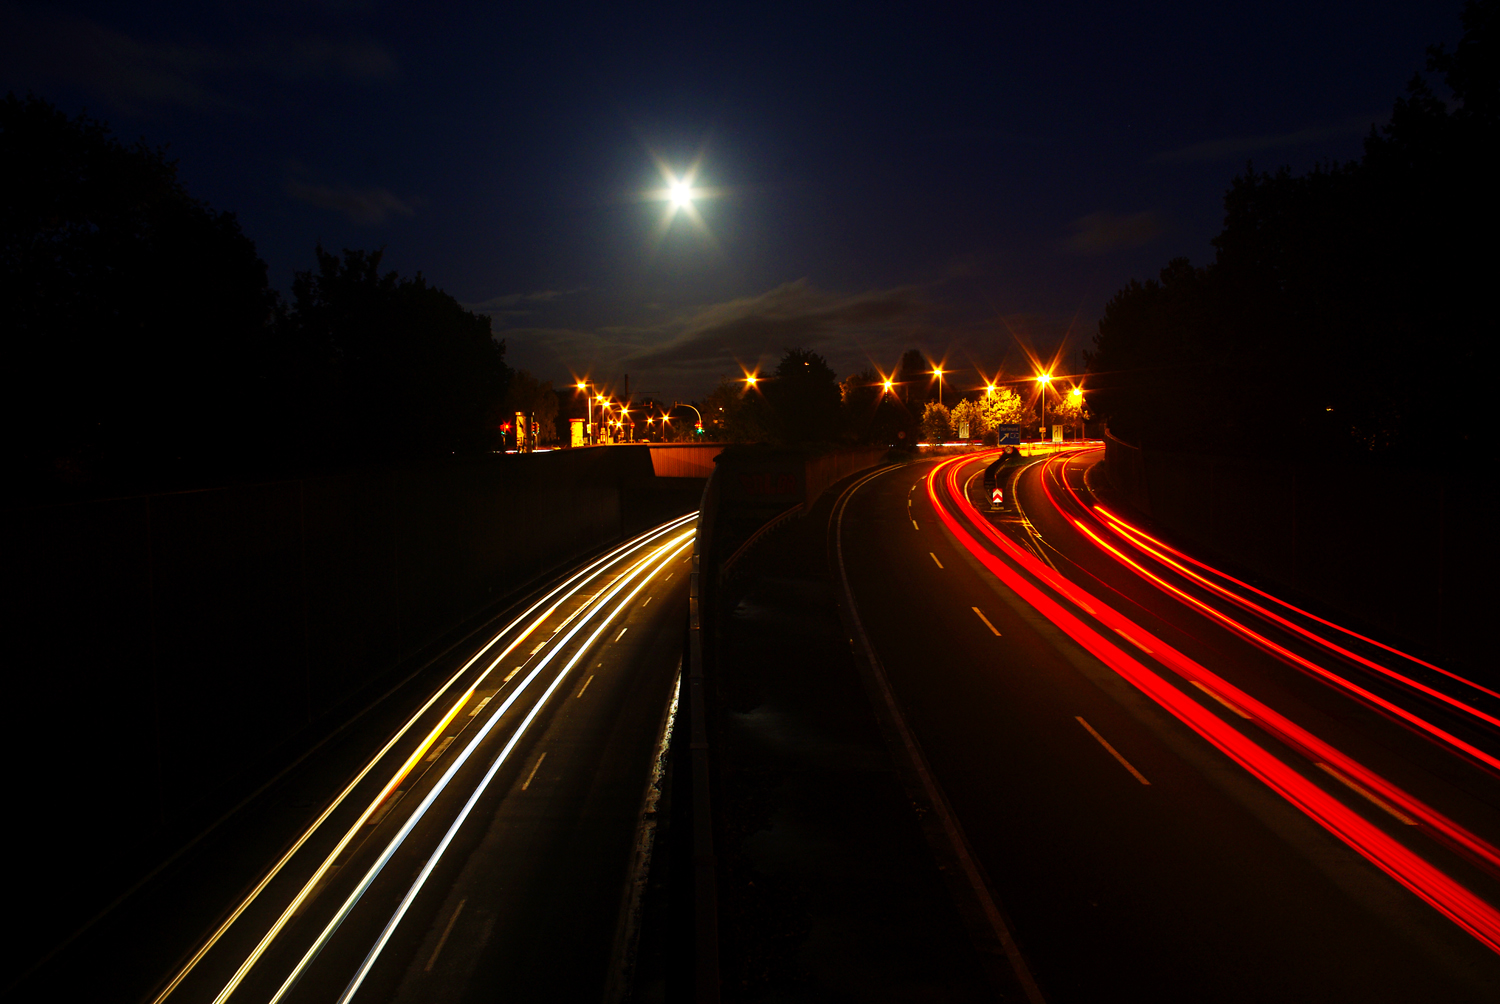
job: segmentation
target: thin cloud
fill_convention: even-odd
[[[378,225],[386,222],[394,216],[413,217],[415,209],[385,188],[377,187],[358,189],[347,186],[336,187],[306,183],[293,179],[287,183],[288,195],[318,207],[343,213],[352,222],[363,225]]]
[[[325,39],[313,36],[266,37],[232,49],[200,43],[162,42],[136,37],[83,16],[29,10],[13,4],[0,4],[0,21],[8,27],[0,46],[0,58],[27,77],[81,87],[128,113],[140,114],[160,107],[239,108],[244,104],[225,93],[237,82],[270,78],[288,81],[311,79],[341,79],[363,84],[392,79],[399,75],[397,61],[383,44],[369,38]]]
[[[1078,254],[1095,255],[1142,246],[1154,239],[1162,230],[1156,213],[1146,211],[1128,214],[1100,211],[1082,217],[1069,224],[1074,233],[1062,242],[1064,247]]]
[[[640,350],[631,357],[632,364],[674,367],[724,366],[736,359],[758,359],[796,345],[807,349],[844,339],[883,335],[900,326],[913,324],[929,307],[918,287],[899,287],[846,296],[816,289],[805,279],[777,287],[761,295],[702,307],[685,317],[648,328],[616,328],[611,333],[666,338],[666,342]]]
[[[1185,163],[1232,159],[1266,150],[1304,146],[1360,135],[1369,131],[1377,116],[1356,116],[1334,126],[1308,128],[1287,133],[1252,136],[1232,137],[1202,142],[1158,154],[1150,159],[1150,163]]]
[[[587,287],[576,287],[571,289],[543,290],[522,293],[506,294],[475,303],[464,304],[466,309],[498,318],[525,316],[536,312],[531,308],[554,302],[564,297],[585,291]]]

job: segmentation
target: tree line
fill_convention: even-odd
[[[38,97],[8,95],[0,104],[0,157],[10,176],[0,209],[0,299],[9,359],[3,407],[10,502],[82,494],[195,486],[235,479],[292,475],[372,462],[403,462],[480,453],[496,448],[511,374],[487,317],[474,314],[418,274],[405,278],[381,268],[381,251],[315,249],[313,268],[296,274],[288,302],[268,284],[266,266],[234,217],[189,196],[164,150],[120,142],[101,121],[69,117]]]
[[[1212,262],[1200,267],[1175,258],[1152,280],[1127,284],[1108,303],[1089,354],[1089,400],[1117,436],[1149,446],[1252,454],[1271,449],[1313,457],[1395,463],[1457,456],[1475,445],[1491,399],[1483,389],[1495,331],[1489,301],[1496,208],[1493,150],[1500,146],[1500,67],[1495,56],[1495,0],[1467,4],[1456,50],[1429,47],[1426,72],[1440,76],[1447,100],[1418,72],[1395,104],[1389,124],[1369,134],[1359,161],[1321,165],[1308,173],[1246,171],[1234,178],[1224,198],[1225,217]]]
[[[840,380],[821,354],[799,348],[787,349],[775,369],[752,385],[746,380],[724,380],[701,404],[706,432],[714,439],[782,445],[807,444],[875,444],[905,446],[951,439],[966,425],[971,437],[994,442],[1000,425],[1033,423],[1038,413],[1008,386],[970,396],[950,390],[951,409],[935,397],[939,392],[928,359],[917,349],[907,351],[889,380],[871,368]],[[1081,421],[1083,410],[1075,405],[1068,415]]]

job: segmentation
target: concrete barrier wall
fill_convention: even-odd
[[[805,509],[809,513],[823,491],[849,475],[873,466],[882,461],[889,451],[883,447],[867,447],[824,454],[807,460],[805,478]]]
[[[78,815],[109,821],[111,849],[137,835],[192,828],[276,748],[303,745],[363,687],[367,692],[446,633],[536,577],[630,532],[696,505],[681,484],[624,507],[629,488],[653,482],[646,451],[602,449],[558,452],[420,469],[373,469],[284,482],[9,511],[0,523],[4,623],[13,725],[5,734],[13,761],[33,763],[10,787],[16,802],[52,822],[37,833],[94,833],[93,824],[70,825]]]
[[[653,445],[649,447],[652,464],[656,477],[686,477],[707,479],[714,471],[714,459],[724,450],[724,443],[698,445]]]
[[[1486,475],[1473,468],[1440,472],[1292,462],[1270,455],[1261,460],[1145,451],[1110,437],[1106,438],[1106,467],[1110,481],[1129,502],[1163,527],[1196,542],[1275,585],[1295,591],[1386,635],[1401,639],[1446,663],[1497,678],[1482,635],[1488,622],[1486,573],[1493,553],[1492,503],[1481,488]]]

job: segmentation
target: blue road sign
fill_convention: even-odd
[[[997,426],[998,437],[998,445],[1021,445],[1022,426],[1015,424],[1003,424]]]

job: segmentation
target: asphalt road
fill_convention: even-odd
[[[598,1000],[618,991],[633,936],[632,889],[647,852],[641,823],[674,703],[683,639],[694,517],[685,517],[637,539],[562,577],[502,628],[478,637],[439,686],[426,691],[392,731],[358,757],[336,783],[312,795],[315,808],[279,853],[260,865],[254,882],[220,904],[223,911],[145,1000],[163,1002],[402,1000],[429,1002],[514,999]]]
[[[1495,1001],[1500,993],[1500,696],[1281,603],[1177,552],[1109,510],[1089,489],[1099,451],[1041,456],[1014,480],[1004,508],[993,512],[980,475],[992,455],[887,468],[849,489],[838,526],[843,564],[860,620],[1044,999],[1049,1001],[1156,1000],[1272,1001]]]

